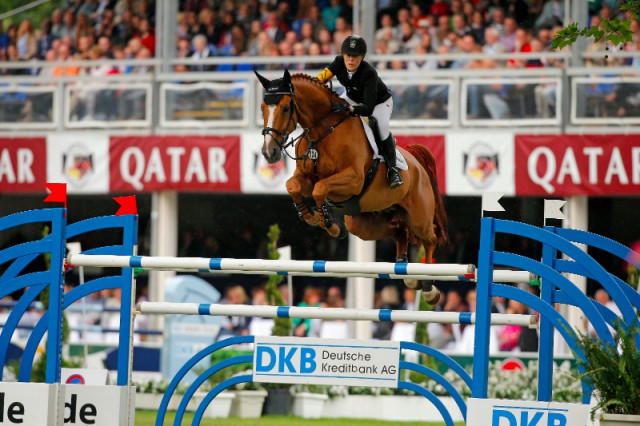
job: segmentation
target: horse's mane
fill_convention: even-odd
[[[332,90],[325,84],[320,82],[317,78],[307,74],[302,73],[292,74],[291,79],[294,80],[301,80],[307,82],[315,87],[331,94],[331,100],[335,102],[336,100],[342,103],[346,103],[346,101],[340,98],[336,92]]]

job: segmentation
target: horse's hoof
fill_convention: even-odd
[[[420,281],[416,279],[404,279],[404,284],[409,288],[415,290],[419,289],[421,286]]]
[[[344,222],[345,221],[339,220],[335,220],[335,224],[339,227],[339,233],[336,238],[339,239],[343,239],[348,236],[348,231]]]
[[[433,286],[431,290],[429,291],[424,291],[423,289],[423,296],[425,300],[428,304],[433,305],[437,304],[440,299],[440,294],[441,294],[438,288],[434,286]]]
[[[408,263],[408,256],[405,252],[405,254],[396,257],[396,263]]]

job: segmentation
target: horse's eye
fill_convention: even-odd
[[[286,113],[287,111],[288,113],[290,109],[289,105],[284,105],[283,107],[283,111]]]

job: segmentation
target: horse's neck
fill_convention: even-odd
[[[296,87],[297,107],[300,111],[300,119],[299,124],[304,128],[310,128],[315,126],[327,115],[329,106],[328,103],[330,99],[329,93],[324,93],[325,91],[320,87],[313,87],[310,82]]]

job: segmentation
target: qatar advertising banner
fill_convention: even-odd
[[[164,190],[195,191],[240,192],[240,137],[236,135],[212,136],[177,136],[148,136],[112,137],[110,141],[110,192],[144,192]]]
[[[640,135],[517,135],[516,140],[516,189],[518,195],[557,196],[589,195],[593,196],[640,195]]]
[[[46,144],[46,138],[0,138],[0,193],[14,193],[45,192],[46,172],[47,167]]]
[[[448,133],[446,137],[446,159],[447,195],[478,196],[485,192],[499,192],[509,196],[515,194],[514,177],[514,137],[513,133],[491,132],[480,133]]]

